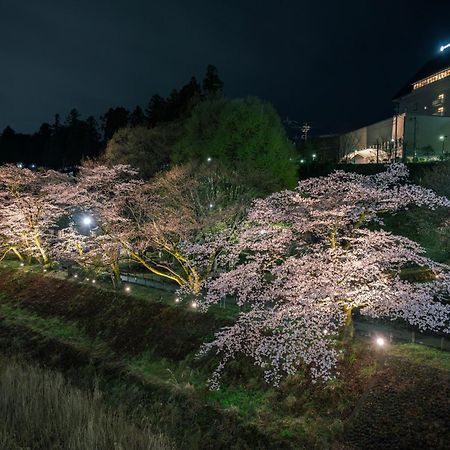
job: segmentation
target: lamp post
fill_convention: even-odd
[[[92,217],[87,215],[83,217],[81,221],[84,226],[89,227],[92,225],[93,221]]]
[[[441,135],[439,138],[442,143],[442,157],[444,160],[445,154],[445,143],[447,136],[445,135]]]

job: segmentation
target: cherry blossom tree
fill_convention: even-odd
[[[419,245],[406,238],[383,231],[382,213],[393,213],[412,204],[432,208],[450,206],[450,201],[426,189],[407,183],[408,171],[404,165],[392,165],[383,173],[367,176],[337,171],[329,176],[302,181],[295,190],[276,193],[266,198],[255,201],[244,223],[223,243],[223,234],[218,237],[222,249],[217,273],[203,284],[204,295],[198,298],[200,309],[206,310],[226,296],[233,296],[242,309],[235,323],[219,331],[212,342],[205,344],[199,354],[215,352],[223,358],[210,379],[211,388],[217,388],[226,363],[240,355],[252,357],[255,364],[263,368],[267,382],[278,384],[283,377],[302,368],[307,370],[313,380],[328,380],[336,374],[336,365],[339,357],[338,348],[343,331],[350,327],[352,311],[358,309],[362,315],[374,318],[401,319],[421,329],[450,333],[450,304],[446,303],[450,288],[449,266],[431,261]],[[434,280],[424,283],[412,283],[401,276],[402,269],[409,266],[428,267],[434,274]],[[211,251],[215,251],[214,242],[208,242],[203,245],[191,246],[192,258],[206,259]]]
[[[60,247],[62,251],[70,251],[75,259],[82,264],[107,263],[114,274],[119,278],[119,259],[128,258],[140,264],[152,274],[171,280],[181,286],[187,285],[193,291],[198,293],[204,278],[212,270],[214,257],[205,265],[196,265],[197,260],[188,258],[185,248],[196,243],[198,239],[202,240],[214,230],[233,228],[242,216],[243,211],[249,203],[249,193],[239,183],[239,179],[234,175],[210,168],[206,169],[191,165],[180,166],[163,173],[146,183],[135,178],[136,172],[127,165],[118,165],[109,167],[93,163],[87,163],[81,167],[69,196],[75,222],[82,222],[82,217],[91,217],[93,222],[90,236],[82,236],[78,226],[65,230],[65,243]]]
[[[58,232],[58,239],[53,248],[53,252],[57,255],[59,260],[65,260],[75,262],[86,271],[93,272],[98,275],[105,272],[110,274],[112,283],[115,288],[120,284],[120,272],[119,263],[122,256],[122,247],[119,241],[115,237],[103,232],[96,226],[92,229],[83,230],[83,223],[70,222],[68,226]],[[89,216],[83,216],[81,222],[85,218]]]
[[[36,261],[45,266],[49,265],[51,261],[51,248],[56,239],[56,233],[58,222],[65,213],[64,209],[58,201],[59,194],[69,182],[68,177],[55,171],[36,172],[9,164],[0,167],[0,247],[1,251],[0,260],[10,253],[14,253],[21,261],[25,258]]]
[[[133,250],[131,242],[134,234],[132,219],[125,213],[127,204],[134,196],[139,194],[142,181],[136,178],[136,171],[125,165],[120,165],[109,167],[88,161],[81,167],[73,182],[60,197],[66,211],[69,211],[70,222],[59,232],[60,239],[54,250],[58,253],[60,259],[69,259],[75,261],[84,268],[96,271],[106,270],[111,274],[115,285],[120,281],[120,275],[119,262],[121,257]]]
[[[138,203],[140,214],[136,216],[140,235],[145,238],[141,243],[147,255],[152,255],[158,260],[158,264],[171,274],[180,286],[187,286],[196,293],[200,292],[203,280],[213,269],[219,248],[216,244],[216,252],[209,252],[207,264],[197,258],[190,258],[191,246],[196,246],[198,242],[204,243],[211,234],[233,230],[240,221],[254,194],[243,182],[237,173],[212,164],[201,165],[190,163],[182,166],[176,166],[156,177],[146,184],[134,207]]]

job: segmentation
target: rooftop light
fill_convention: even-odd
[[[442,45],[440,48],[441,53],[442,52],[444,51],[448,48],[450,48],[450,43],[449,43],[445,45]]]

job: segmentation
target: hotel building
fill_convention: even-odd
[[[440,55],[425,64],[394,97],[397,112],[394,116],[382,121],[342,135],[340,139],[340,159],[347,162],[362,163],[391,162],[402,160],[407,161],[421,161],[442,159],[450,155],[450,46],[441,47]]]

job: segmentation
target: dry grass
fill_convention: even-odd
[[[7,360],[2,362],[0,368],[0,448],[11,450],[27,449],[40,450],[153,450],[157,449],[166,450],[173,448],[163,436],[156,434],[144,424],[138,426],[130,422],[124,414],[105,405],[98,390],[91,392],[82,391],[68,384],[59,373],[45,370],[34,366]]]

